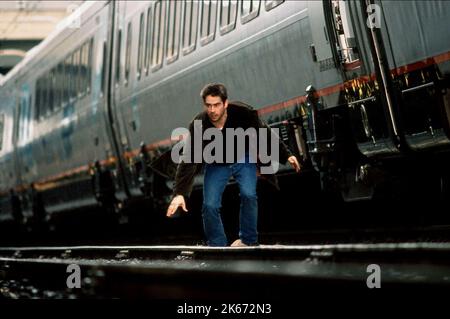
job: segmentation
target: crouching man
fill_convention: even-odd
[[[187,212],[185,198],[191,193],[194,176],[203,168],[204,180],[202,215],[205,235],[209,246],[227,246],[228,242],[223,227],[220,211],[223,191],[232,175],[238,184],[241,199],[239,220],[240,224],[239,238],[230,246],[237,246],[258,245],[257,219],[258,213],[257,195],[256,191],[258,163],[259,157],[257,150],[257,146],[265,145],[263,141],[245,143],[245,137],[237,136],[237,144],[234,135],[227,134],[230,130],[243,132],[252,129],[257,133],[257,140],[263,136],[258,130],[262,129],[269,131],[266,137],[273,138],[274,134],[267,125],[260,120],[256,111],[249,106],[241,102],[229,102],[226,88],[223,84],[213,83],[205,86],[200,93],[204,104],[204,110],[196,116],[189,126],[189,136],[185,145],[188,149],[178,165],[175,179],[174,196],[167,210],[167,217],[173,216],[179,207]],[[278,149],[271,149],[271,154],[276,154],[281,163],[288,162],[298,173],[301,167],[297,159],[276,134],[276,145]],[[209,138],[202,138],[200,145],[196,145],[194,135],[203,136],[209,130],[208,137],[215,136],[214,141],[204,141]],[[211,150],[211,142],[215,142],[214,155],[204,151]]]

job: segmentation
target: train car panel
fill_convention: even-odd
[[[98,81],[91,80],[101,78],[99,74],[102,63],[95,60],[103,46],[108,29],[109,12],[105,2],[85,5],[80,15],[80,25],[75,27],[70,26],[58,31],[33,52],[31,57],[27,59],[29,73],[17,72],[18,83],[22,83],[18,110],[19,114],[17,145],[17,151],[24,190],[23,195],[23,212],[38,211],[49,213],[98,204],[93,187],[91,172],[89,168],[95,161],[105,159],[104,149],[110,144],[106,123],[107,119],[103,96],[101,96]],[[104,7],[103,13],[99,12]],[[104,30],[98,35],[99,30]]]
[[[392,1],[377,2],[383,15],[382,25],[380,29],[386,48],[386,53],[394,83],[394,92],[397,96],[400,116],[399,121],[402,125],[408,146],[415,150],[423,150],[429,148],[441,148],[450,146],[450,136],[448,116],[450,112],[449,105],[449,96],[447,92],[450,87],[448,80],[450,73],[450,36],[447,23],[450,19],[450,7],[443,1],[418,1],[403,3]],[[421,23],[412,23],[412,19]]]

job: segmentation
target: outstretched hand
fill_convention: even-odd
[[[301,166],[296,157],[294,156],[290,156],[288,159],[288,161],[293,168],[294,168],[297,173],[301,170]]]
[[[167,210],[166,215],[168,217],[170,217],[175,214],[175,213],[180,206],[181,206],[184,211],[187,212],[184,196],[182,195],[176,195],[172,200]]]

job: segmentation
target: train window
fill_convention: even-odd
[[[182,5],[182,1],[172,1],[168,3],[168,28],[167,37],[168,35],[166,55],[167,59],[167,63],[170,63],[176,60],[178,57],[180,38],[181,15]]]
[[[150,51],[151,43],[151,28],[152,22],[151,24],[152,14],[151,15],[152,9],[153,8],[149,7],[147,13],[147,22],[146,35],[145,54],[144,59],[145,57],[144,65],[145,73],[148,74],[149,65],[150,57],[151,49]]]
[[[31,107],[31,96],[26,88],[28,86],[22,86],[19,102],[17,110],[18,118],[17,137],[17,141],[24,141],[30,137],[30,129]]]
[[[40,111],[40,116],[43,117],[45,116],[47,112],[48,102],[48,85],[47,76],[45,73],[42,78],[42,98],[41,105],[42,107]]]
[[[53,96],[52,95],[52,89],[53,85],[52,80],[52,76],[49,71],[45,76],[46,80],[46,104],[44,105],[45,111],[44,116],[48,116],[51,114],[52,108],[52,104],[51,106]]]
[[[54,111],[59,108],[58,107],[57,103],[58,97],[57,98],[58,92],[58,86],[59,88],[58,81],[58,67],[56,64],[55,66],[52,70],[52,111]]]
[[[57,65],[56,70],[56,76],[55,95],[55,109],[59,109],[61,107],[62,95],[63,77],[64,70],[63,63],[61,62]]]
[[[236,24],[237,12],[237,0],[222,0],[221,2],[220,25],[220,34],[222,35],[227,33],[231,31],[235,28]]]
[[[79,49],[79,55],[78,76],[78,96],[82,97],[85,93],[85,77],[86,73],[85,66],[85,57],[86,53],[84,49],[85,45],[83,44]]]
[[[49,79],[50,83],[49,94],[49,103],[50,113],[54,111],[55,107],[55,98],[56,82],[56,78],[55,80],[56,74],[56,67],[49,71]]]
[[[45,82],[45,78],[43,74],[40,78],[40,105],[39,114],[39,118],[40,120],[43,116],[45,112],[45,108],[46,98],[45,93],[46,95]]]
[[[54,108],[54,99],[55,79],[55,72],[53,68],[48,74],[48,107],[47,114],[51,114],[53,112]]]
[[[85,95],[87,93],[88,81],[88,77],[89,57],[89,41],[88,41],[82,46],[83,56],[81,65],[82,75],[82,90]]]
[[[90,41],[86,41],[81,48],[82,54],[80,66],[81,89],[81,91],[83,95],[87,93],[89,84],[89,67],[90,51],[89,53],[90,47]]]
[[[5,116],[3,112],[1,115],[0,113],[0,150],[4,149],[3,148],[3,143],[4,127],[4,120]]]
[[[36,80],[35,87],[35,119],[38,120],[39,118],[39,114],[41,98],[41,80],[40,78]]]
[[[137,78],[140,79],[142,70],[143,54],[144,33],[144,13],[141,13],[140,18],[139,36],[138,49],[137,69]]]
[[[75,99],[76,95],[76,81],[75,61],[74,63],[75,56],[75,52],[73,52],[70,58],[70,99],[71,101]]]
[[[39,115],[41,120],[44,116],[45,118],[47,103],[47,80],[45,75],[44,73],[41,77],[41,99],[40,106],[41,104],[40,113]]]
[[[203,0],[202,9],[201,27],[200,40],[201,45],[205,45],[214,40],[215,35],[217,10],[217,0]]]
[[[81,45],[78,50],[79,53],[77,61],[78,76],[77,77],[77,87],[78,97],[80,97],[85,94],[84,93],[84,53],[85,55],[84,49],[84,45]]]
[[[43,101],[44,103],[44,80],[42,75],[38,80],[37,83],[37,89],[38,91],[36,97],[36,110],[35,114],[36,120],[40,120],[43,114],[43,110],[44,106]]]
[[[127,29],[126,49],[125,62],[125,76],[124,85],[128,85],[130,71],[131,53],[132,33],[132,24],[131,20],[128,24]]]
[[[41,117],[43,112],[42,110],[43,108],[43,80],[42,75],[38,80],[37,84],[38,88],[38,92],[36,98],[37,107],[36,108],[36,119],[39,120],[40,120]]]
[[[58,65],[55,65],[55,66],[52,71],[53,72],[52,77],[52,84],[53,100],[52,104],[53,106],[53,110],[56,111],[59,107],[58,102],[59,104],[59,96],[58,98],[59,92],[59,78]]]
[[[120,74],[121,66],[120,68],[121,58],[121,52],[122,34],[122,30],[120,29],[118,30],[117,41],[116,62],[115,75],[116,86],[117,85],[118,85],[120,81]]]
[[[62,61],[58,63],[58,79],[57,83],[58,87],[58,108],[61,108],[63,104],[64,84],[64,61]]]
[[[154,6],[153,32],[152,51],[152,59],[151,57],[152,65],[152,70],[155,71],[162,67],[163,56],[164,44],[165,26],[166,12],[166,1],[157,1]]]
[[[47,96],[46,83],[46,79],[44,75],[42,75],[40,79],[40,102],[39,117],[41,120],[44,116],[46,111],[45,111],[47,100],[46,102]]]
[[[103,41],[102,62],[101,77],[100,90],[101,94],[105,94],[106,90],[105,86],[106,84],[106,79],[107,69],[106,71],[107,63],[107,42],[105,41]]]
[[[79,49],[80,53],[79,66],[78,65],[79,73],[79,96],[83,96],[86,94],[87,82],[87,69],[88,51],[85,49],[88,49],[87,42],[85,42]]]
[[[84,79],[85,75],[84,62],[84,57],[85,53],[84,50],[84,45],[85,44],[81,45],[79,49],[78,66],[78,96],[80,96],[80,97],[84,95],[84,83],[85,83]]]
[[[197,39],[198,18],[198,14],[199,2],[197,1],[185,1],[184,12],[184,26],[183,31],[184,29],[183,38],[183,54],[186,55],[195,50],[195,47]]]
[[[93,44],[94,40],[92,37],[89,41],[88,47],[87,64],[87,74],[86,89],[87,93],[90,93],[92,77],[92,73],[93,57]]]
[[[265,5],[266,11],[268,11],[276,7],[285,1],[283,0],[267,0],[265,1]]]
[[[242,24],[244,24],[252,20],[258,16],[259,15],[260,5],[260,0],[243,0],[241,4],[241,20]]]
[[[74,53],[72,62],[73,68],[73,74],[72,72],[73,78],[73,88],[74,96],[75,100],[80,92],[80,67],[79,69],[80,61],[80,49],[77,49]]]
[[[69,102],[70,96],[70,92],[71,86],[70,82],[71,78],[70,73],[71,75],[71,56],[69,56],[65,59],[64,66],[64,84],[62,97],[63,99],[63,104],[65,105]]]
[[[76,99],[77,98],[78,74],[78,66],[77,68],[79,56],[78,51],[74,51],[73,55],[72,56],[71,68],[72,68],[71,76],[72,94],[72,99]]]

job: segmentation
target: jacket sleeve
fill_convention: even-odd
[[[193,141],[193,132],[194,130],[192,121],[189,127],[190,136],[187,138],[185,147],[183,149],[183,155],[189,154],[183,157],[177,167],[175,178],[175,182],[173,192],[173,196],[179,195],[183,195],[185,197],[189,197],[192,191],[192,188],[195,175],[196,175],[201,164],[193,162],[193,153],[187,151],[186,147],[190,144],[190,150],[194,150]]]
[[[186,163],[182,162],[178,165],[175,180],[175,184],[173,192],[174,196],[178,195],[182,195],[185,197],[189,197],[192,191],[193,181],[195,176],[197,172],[197,164],[193,163]]]

